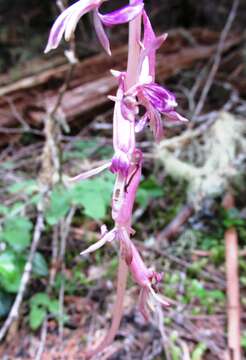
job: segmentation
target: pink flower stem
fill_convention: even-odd
[[[123,310],[123,304],[127,281],[128,269],[124,259],[120,256],[118,271],[117,287],[116,300],[114,306],[111,326],[107,334],[97,347],[89,351],[85,354],[85,358],[88,359],[103,351],[104,349],[112,343],[119,328],[122,316]]]
[[[129,37],[128,58],[127,70],[126,79],[126,86],[127,90],[134,85],[137,81],[137,71],[139,60],[140,51],[141,29],[141,22],[142,14],[139,14],[136,18],[129,23]],[[130,0],[130,3],[134,3],[134,0]]]
[[[117,288],[116,300],[114,306],[111,326],[107,334],[100,344],[95,348],[85,354],[85,357],[88,359],[102,351],[108,346],[112,343],[119,328],[123,312],[123,308],[124,296],[126,288],[128,271],[128,267],[124,259],[120,255],[118,271]],[[126,78],[126,90],[127,90],[137,83],[137,73],[140,51],[141,27],[141,21],[142,13],[129,23],[129,39],[128,60]],[[130,0],[130,3],[134,3],[134,0]]]

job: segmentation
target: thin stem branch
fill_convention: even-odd
[[[69,212],[66,218],[61,224],[60,228],[61,232],[60,237],[61,237],[60,252],[60,257],[59,261],[61,265],[61,284],[59,294],[59,334],[61,342],[62,344],[63,333],[64,321],[63,316],[64,318],[64,301],[65,279],[65,260],[66,244],[70,228],[76,209],[75,207],[72,207]]]
[[[221,60],[221,56],[224,48],[224,44],[227,37],[231,28],[233,22],[236,16],[240,0],[234,0],[233,4],[225,25],[221,34],[216,53],[214,58],[214,62],[211,69],[199,100],[195,110],[194,113],[193,117],[194,117],[198,116],[201,112],[205,103],[208,94],[213,83],[214,78],[218,70]]]

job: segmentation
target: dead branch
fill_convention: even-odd
[[[126,47],[120,47],[114,51],[114,59],[108,58],[103,54],[97,55],[85,60],[78,64],[74,70],[69,83],[69,88],[64,90],[65,93],[62,106],[59,108],[69,122],[84,113],[87,117],[98,110],[103,109],[110,104],[107,95],[114,92],[117,85],[115,80],[109,73],[110,68],[121,69],[124,65],[126,57]],[[40,126],[47,108],[52,109],[57,102],[57,92],[60,88],[60,84],[68,71],[70,65],[59,65],[54,69],[49,69],[21,80],[13,84],[7,85],[1,89],[0,94],[1,95],[0,102],[1,109],[0,122],[1,127],[10,127],[15,126],[19,122],[16,118],[16,112],[19,118],[22,118],[28,126]],[[163,80],[177,73],[182,69],[191,67],[195,62],[209,58],[214,52],[216,48],[215,44],[209,45],[203,45],[202,39],[199,46],[193,47],[184,42],[178,33],[173,33],[157,59],[157,75],[159,79]],[[223,51],[227,50],[232,47],[240,43],[241,39],[239,36],[232,36],[224,43]],[[196,35],[197,42],[202,37],[197,30]],[[9,106],[9,100],[16,111],[12,112]],[[4,143],[6,136],[0,138],[0,143]],[[8,102],[5,100],[8,96]]]
[[[64,318],[63,320],[64,312],[64,302],[65,280],[65,260],[66,244],[70,229],[70,226],[72,222],[76,209],[75,207],[72,207],[69,212],[65,220],[61,222],[60,227],[60,257],[59,261],[61,265],[61,284],[59,294],[59,334],[62,344],[63,332],[63,328]]]
[[[159,233],[157,238],[157,242],[164,240],[168,240],[179,233],[182,225],[188,220],[192,213],[193,213],[194,209],[192,205],[185,205],[180,211],[176,217]]]
[[[221,34],[216,53],[215,52],[214,62],[209,74],[207,78],[207,80],[203,89],[199,100],[195,110],[194,113],[193,117],[195,117],[201,113],[199,112],[201,112],[205,102],[210,89],[213,83],[214,78],[218,70],[221,61],[221,57],[222,55],[225,42],[231,28],[233,22],[236,16],[240,0],[234,0],[233,3],[232,7],[225,25]]]

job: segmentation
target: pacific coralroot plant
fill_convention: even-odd
[[[155,311],[158,305],[169,306],[168,302],[157,292],[157,286],[163,275],[146,267],[139,252],[131,240],[134,233],[132,226],[132,212],[137,190],[141,179],[141,173],[143,162],[143,155],[141,149],[137,148],[135,135],[149,125],[157,142],[163,137],[163,120],[187,121],[186,119],[176,111],[177,104],[175,95],[155,82],[155,59],[157,50],[167,38],[167,33],[157,37],[152,28],[151,23],[144,9],[144,0],[130,0],[129,4],[110,13],[104,14],[100,13],[100,7],[105,0],[81,0],[76,2],[61,13],[52,27],[45,53],[57,47],[64,35],[65,39],[69,40],[73,34],[79,19],[85,14],[92,11],[95,29],[98,39],[107,53],[111,55],[110,45],[104,27],[111,27],[118,24],[129,23],[129,39],[128,62],[126,71],[111,70],[112,75],[117,78],[118,88],[115,97],[109,97],[114,103],[113,128],[113,138],[114,154],[112,159],[100,167],[81,174],[71,180],[76,181],[81,181],[97,174],[104,170],[112,171],[116,176],[112,199],[112,216],[115,226],[110,230],[103,224],[100,239],[94,244],[82,252],[82,255],[90,253],[115,240],[119,247],[119,266],[116,304],[115,304],[112,324],[108,334],[96,348],[86,353],[85,357],[90,357],[101,351],[112,342],[120,324],[123,308],[123,298],[126,285],[128,268],[134,280],[140,286],[139,308],[145,319],[149,318],[149,310]],[[140,115],[139,107],[144,108],[144,113]]]

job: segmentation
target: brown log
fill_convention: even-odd
[[[115,92],[117,86],[116,81],[111,75],[109,71],[112,68],[120,70],[124,69],[126,60],[127,51],[127,47],[123,46],[114,50],[112,58],[102,54],[96,55],[80,62],[76,67],[67,92],[64,97],[62,104],[62,110],[69,122],[83,115],[83,120],[90,118],[98,112],[110,106],[110,102],[106,96]],[[4,86],[0,90],[0,127],[12,127],[17,125],[21,122],[20,119],[33,126],[41,126],[42,124],[45,112],[55,103],[57,96],[57,92],[62,84],[69,65],[63,64],[35,74]],[[179,31],[172,32],[170,38],[163,47],[157,58],[157,78],[162,81],[177,73],[183,69],[193,66],[195,62],[209,58],[214,52],[216,48],[216,37],[214,38],[215,43],[211,45],[204,45],[204,35],[202,30],[195,30],[196,43],[201,43],[193,47],[180,35]],[[240,43],[241,39],[239,36],[231,36],[225,44],[224,51]],[[5,143],[6,135],[2,136],[0,130],[0,145]],[[82,126],[81,121],[79,126]]]

